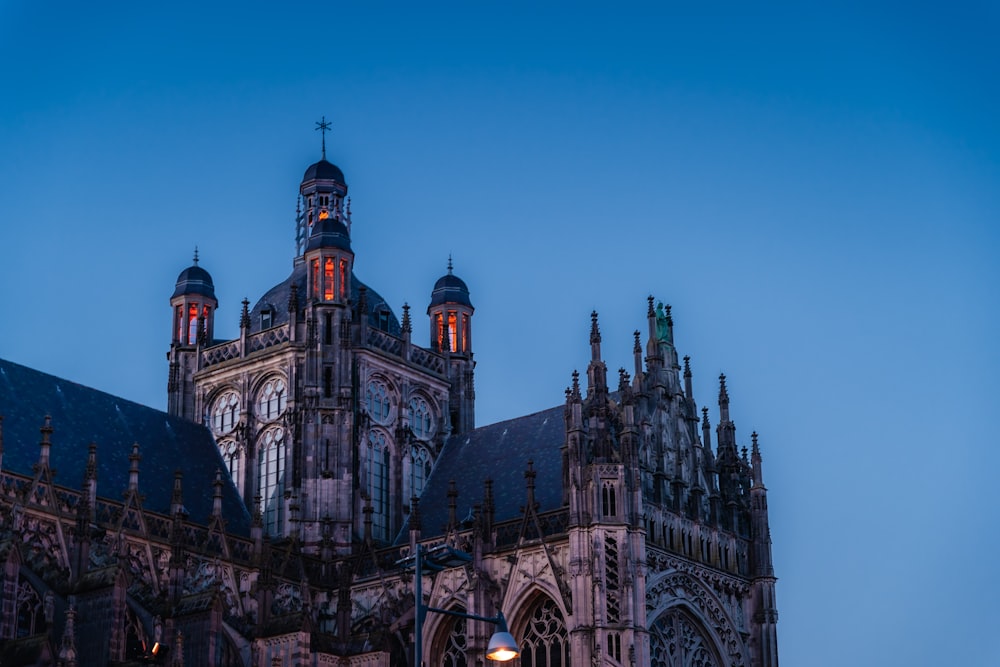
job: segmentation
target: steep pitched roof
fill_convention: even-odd
[[[537,474],[535,495],[539,513],[562,507],[562,461],[561,450],[565,441],[565,426],[562,405],[540,412],[478,428],[466,434],[450,437],[446,442],[424,489],[420,504],[422,530],[425,535],[441,534],[448,521],[448,487],[451,480],[455,481],[458,494],[456,512],[459,521],[468,516],[473,505],[483,503],[484,480],[493,479],[495,520],[502,521],[519,517],[526,498],[524,473],[530,459]],[[405,541],[409,526],[405,526],[396,541]]]
[[[50,466],[57,471],[56,482],[68,488],[79,489],[85,472],[89,443],[97,443],[98,496],[118,502],[128,485],[129,459],[133,443],[140,443],[139,492],[145,495],[144,509],[169,515],[175,469],[183,470],[184,504],[192,521],[205,525],[211,514],[216,470],[226,467],[209,431],[204,427],[139,404],[4,360],[0,358],[0,413],[3,417],[3,469],[30,476],[39,454],[40,428],[48,414],[53,428]],[[229,533],[248,536],[251,519],[235,487],[224,474],[223,513]]]

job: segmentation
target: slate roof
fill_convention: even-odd
[[[497,522],[522,517],[520,509],[526,502],[526,486],[524,474],[530,459],[536,472],[535,493],[539,513],[562,507],[562,449],[565,439],[564,406],[558,406],[540,412],[478,428],[466,434],[450,437],[446,442],[425,487],[420,504],[422,531],[425,536],[441,534],[448,521],[448,489],[450,480],[455,480],[458,493],[456,512],[459,522],[470,514],[473,505],[483,503],[484,480],[493,479],[495,518]],[[397,544],[408,540],[408,524],[396,538]]]
[[[4,360],[0,358],[0,413],[3,417],[3,469],[30,476],[39,456],[40,428],[49,414],[52,427],[50,465],[57,472],[55,483],[77,491],[81,487],[90,443],[97,443],[97,495],[118,503],[128,485],[129,457],[134,442],[140,444],[139,489],[145,496],[144,509],[169,515],[175,469],[183,470],[183,500],[191,521],[205,525],[211,514],[216,471],[226,469],[210,432],[204,427],[139,404]],[[223,512],[228,533],[249,537],[251,519],[235,487],[227,475],[223,475]]]
[[[308,302],[307,281],[307,268],[305,263],[299,263],[293,270],[289,277],[266,292],[252,308],[250,328],[251,334],[261,331],[260,313],[267,308],[272,310],[272,327],[288,323],[289,318],[288,309],[288,302],[291,292],[291,285],[296,283],[300,307]],[[379,328],[379,311],[383,310],[389,314],[389,333],[399,337],[401,328],[394,312],[382,296],[359,280],[352,270],[351,289],[351,301],[357,305],[359,299],[361,285],[367,288],[367,299],[369,314],[369,324],[375,328]]]

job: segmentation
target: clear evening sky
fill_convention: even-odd
[[[572,371],[588,364],[589,311],[599,311],[607,366],[631,368],[632,329],[646,333],[646,295],[672,304],[679,354],[691,354],[696,396],[717,422],[717,375],[726,372],[740,444],[759,431],[774,539],[781,659],[785,665],[999,665],[1000,583],[997,489],[998,252],[1000,245],[1000,7],[994,2],[823,5],[823,9],[761,3],[594,3],[52,3],[5,0],[0,15],[0,357],[164,409],[172,288],[196,247],[215,281],[220,304],[217,335],[236,337],[243,296],[254,300],[291,271],[296,191],[304,169],[321,153],[315,120],[332,120],[327,156],[346,173],[353,203],[356,273],[395,306],[413,305],[416,341],[428,339],[425,307],[450,253],[474,300],[478,422],[482,425],[560,404]]]

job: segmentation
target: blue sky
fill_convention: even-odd
[[[414,306],[417,341],[428,337],[423,311],[450,253],[476,304],[477,418],[481,425],[559,404],[573,369],[587,365],[590,310],[599,311],[608,367],[631,366],[632,329],[645,330],[645,295],[673,304],[678,350],[692,357],[696,397],[716,414],[717,375],[726,372],[741,445],[760,432],[771,512],[778,590],[780,655],[786,665],[1000,664],[994,633],[1000,624],[997,513],[991,497],[1000,460],[995,432],[1000,230],[1000,46],[1000,10],[995,3],[848,3],[813,9],[794,4],[659,3],[614,9],[606,3],[314,3],[0,3],[0,136],[0,356],[156,407],[164,408],[171,290],[197,245],[221,300],[216,333],[236,336],[241,298],[254,300],[291,271],[296,190],[304,169],[320,155],[314,122],[324,115],[333,122],[327,156],[344,170],[353,198],[356,273],[397,307]]]

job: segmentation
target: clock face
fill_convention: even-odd
[[[214,403],[211,411],[212,427],[213,432],[217,435],[224,435],[232,432],[239,422],[241,414],[241,403],[239,395],[234,391],[230,390],[223,393]]]
[[[256,412],[257,418],[265,422],[274,420],[280,417],[285,411],[287,395],[286,385],[284,379],[280,378],[273,378],[265,383],[259,394],[256,407]]]

